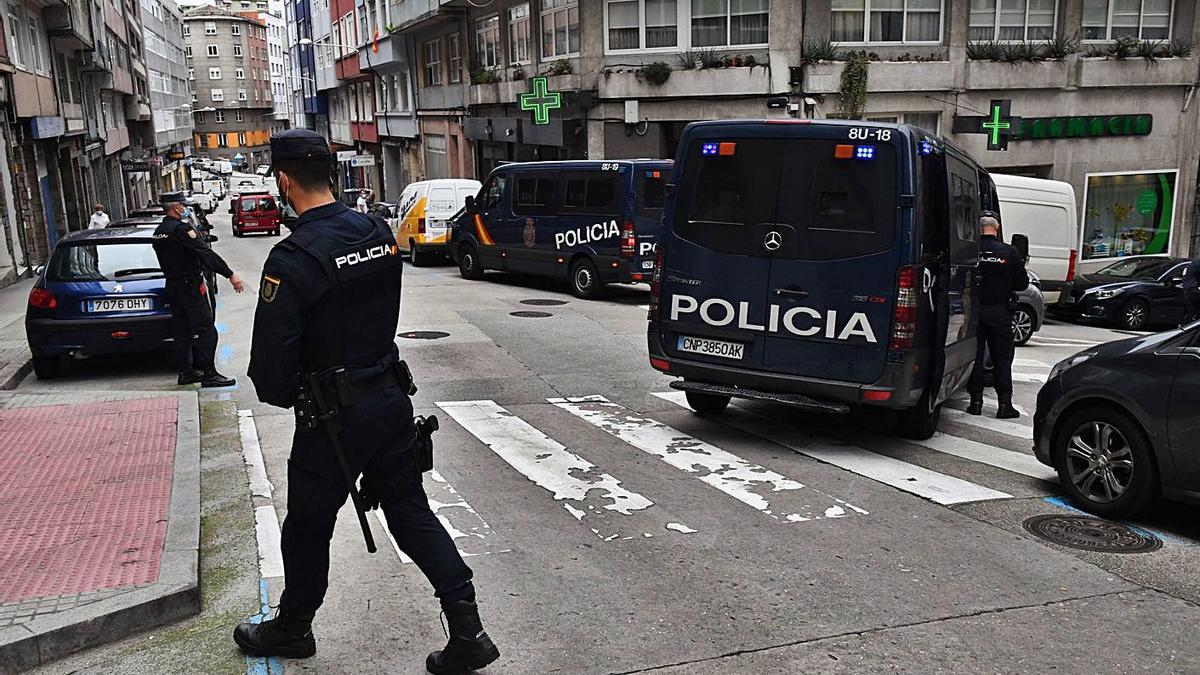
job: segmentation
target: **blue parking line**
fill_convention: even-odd
[[[282,663],[275,657],[257,657],[247,656],[247,675],[283,675],[284,671]],[[266,579],[260,579],[260,613],[249,617],[248,622],[256,624],[268,619],[270,613],[267,585]]]
[[[233,347],[227,344],[222,344],[218,349],[216,357],[218,365],[227,365],[231,360],[233,353]]]
[[[215,324],[216,331],[217,330],[218,335],[226,333],[227,329],[226,323],[219,322]]]
[[[1166,543],[1192,547],[1200,545],[1196,542],[1174,535],[1147,528],[1121,520],[1115,520],[1119,523],[1143,535],[1156,537]],[[1043,501],[1067,510],[1079,515],[1100,519],[1099,517],[1078,508],[1073,505],[1060,495],[1043,498]]]

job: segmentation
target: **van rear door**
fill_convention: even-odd
[[[435,183],[429,187],[426,203],[425,216],[424,243],[429,244],[444,243],[449,230],[449,218],[457,211],[454,187],[450,185],[440,185]]]
[[[649,273],[653,270],[654,246],[660,238],[666,195],[666,184],[670,177],[671,165],[666,163],[660,164],[637,164],[633,175],[634,195],[634,209],[633,220],[635,227],[637,246],[633,268],[634,273]]]
[[[764,368],[770,371],[845,382],[872,383],[881,376],[887,359],[893,302],[904,238],[898,236],[900,213],[898,206],[901,144],[850,140],[848,127],[812,127],[796,126],[796,134],[777,147],[777,158],[783,165],[776,221],[759,244],[765,251],[773,249],[769,282],[767,286],[768,328],[765,339]],[[888,138],[899,138],[899,131],[892,131]]]
[[[782,170],[779,145],[789,133],[788,125],[739,126],[736,138],[722,136],[731,128],[721,125],[698,130],[680,151],[682,160],[676,163],[673,178],[677,187],[665,225],[672,228],[673,239],[664,257],[661,294],[662,346],[669,357],[751,369],[762,369],[766,319],[764,291],[770,283],[771,255],[761,244],[776,220]]]

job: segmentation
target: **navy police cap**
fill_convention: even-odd
[[[328,144],[325,138],[313,131],[306,129],[290,129],[271,136],[270,145],[273,163],[283,160],[317,160],[328,161],[331,155]]]
[[[187,204],[187,196],[182,192],[178,191],[176,192],[163,192],[159,194],[159,203],[165,206],[174,203]]]

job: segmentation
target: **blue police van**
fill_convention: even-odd
[[[464,279],[482,279],[487,269],[569,279],[572,292],[583,299],[601,296],[605,283],[636,283],[650,280],[653,264],[653,249],[661,228],[666,186],[673,163],[669,160],[616,160],[612,161],[552,161],[502,164],[490,173],[477,196],[468,200],[465,209],[452,223],[450,251]]]
[[[919,129],[903,125],[848,121],[769,120],[700,122],[686,127],[674,166],[652,281],[648,336],[651,366],[681,379],[674,382],[697,412],[718,413],[735,397],[778,401],[813,410],[842,413],[859,404],[895,410],[903,435],[924,439],[934,434],[943,402],[968,380],[975,356],[974,299],[980,213],[999,209],[991,179],[964,151]]]

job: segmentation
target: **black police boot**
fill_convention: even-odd
[[[313,656],[316,651],[315,639],[311,631],[312,613],[291,613],[281,610],[275,618],[259,623],[242,623],[234,630],[234,640],[243,652],[251,656],[265,657],[304,658]]]
[[[427,657],[426,666],[428,671],[437,675],[456,675],[483,668],[500,657],[500,652],[483,629],[477,606],[473,601],[464,600],[442,605],[449,624],[449,642],[443,650],[433,652]]]
[[[190,369],[186,371],[181,371],[178,375],[177,383],[180,385],[188,385],[201,382],[204,377],[204,373],[202,371],[195,369]]]
[[[972,398],[969,405],[966,409],[966,413],[970,415],[975,415],[977,416],[982,414],[982,407],[983,403],[981,399]]]
[[[201,380],[201,386],[206,388],[215,387],[226,387],[235,385],[237,380],[225,376],[214,370],[204,374]]]
[[[1020,417],[1020,413],[1012,406],[1011,401],[1001,401],[999,404],[996,418],[1001,419],[1015,419]]]

